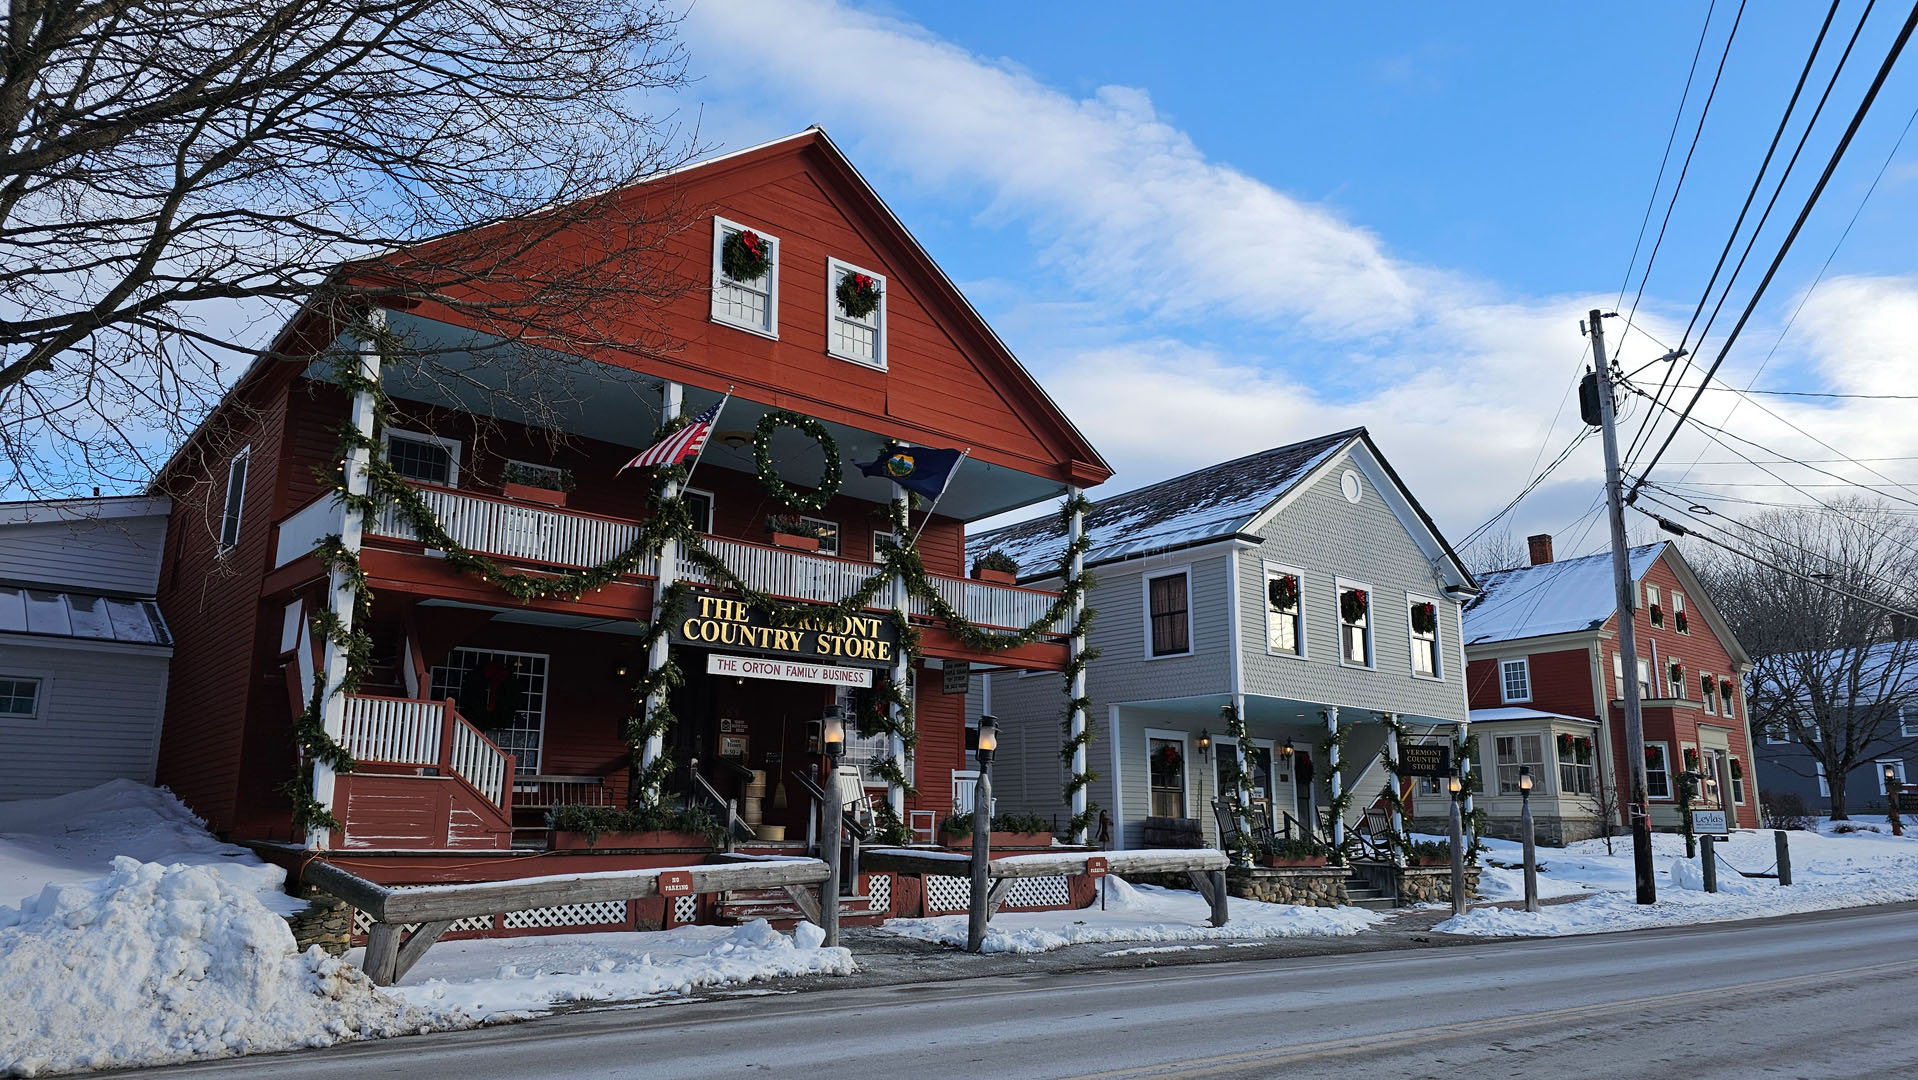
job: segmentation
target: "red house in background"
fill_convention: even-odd
[[[1468,699],[1485,782],[1480,804],[1490,811],[1494,833],[1516,836],[1518,769],[1528,766],[1534,778],[1533,803],[1541,834],[1564,842],[1597,833],[1597,793],[1624,778],[1624,673],[1617,646],[1618,624],[1609,552],[1556,563],[1549,534],[1529,538],[1531,566],[1480,575],[1485,593],[1464,613]],[[1650,806],[1654,828],[1678,828],[1677,775],[1689,767],[1704,774],[1696,806],[1727,809],[1739,827],[1758,827],[1757,785],[1742,677],[1751,664],[1676,547],[1664,541],[1630,550],[1630,563],[1639,607],[1635,617]]]
[[[970,449],[916,542],[939,595],[976,625],[1012,630],[1044,616],[1057,594],[971,579],[964,561],[965,524],[1101,483],[1111,471],[822,132],[814,130],[663,175],[618,195],[676,208],[682,222],[652,255],[662,276],[684,283],[643,313],[670,342],[657,350],[582,345],[569,377],[577,407],[539,427],[521,410],[510,353],[483,351],[488,329],[455,304],[414,303],[380,313],[389,332],[436,353],[457,378],[388,366],[378,376],[396,411],[376,436],[380,451],[465,548],[534,574],[595,565],[628,547],[645,517],[650,475],[620,470],[674,404],[690,417],[733,392],[686,492],[703,545],[752,587],[789,601],[836,603],[872,573],[897,487],[851,468],[893,444]],[[332,603],[328,571],[312,553],[318,540],[344,531],[345,511],[323,476],[340,468],[340,427],[355,421],[356,400],[314,356],[341,343],[345,325],[311,309],[286,326],[271,358],[258,360],[152,485],[176,500],[160,594],[177,638],[157,777],[228,837],[328,849],[328,858],[382,883],[478,880],[686,862],[688,853],[550,851],[544,814],[559,802],[625,806],[633,756],[624,733],[661,571],[655,560],[585,595],[519,602],[492,582],[453,568],[392,510],[366,520],[359,559],[371,586],[372,675],[326,721],[359,767],[317,780],[314,792],[342,824],[329,835],[298,836],[282,786],[299,771],[292,726],[330,663],[314,618]],[[706,788],[746,804],[760,850],[804,851],[813,803],[794,776],[817,769],[820,715],[847,700],[845,669],[883,679],[898,653],[889,617],[898,595],[882,588],[862,625],[822,659],[821,633],[737,634],[751,618],[683,560],[675,574],[694,591],[669,645],[686,681],[673,693],[668,792],[675,800]],[[964,696],[941,679],[944,665],[977,660],[1037,670],[1063,670],[1069,644],[1056,634],[990,657],[969,648],[912,598],[924,662],[916,677],[917,743],[910,800],[868,768],[888,753],[887,737],[854,741],[845,760],[927,840],[967,770]],[[795,539],[769,531],[767,518],[790,512],[759,473],[752,442],[760,419],[778,408],[822,423],[845,464],[845,485]],[[817,439],[781,425],[769,445],[780,481],[802,491],[819,483],[823,455]],[[723,658],[800,659],[833,668],[820,682],[772,680]],[[734,279],[721,252],[746,231],[770,252],[769,271],[750,282]],[[870,275],[881,295],[877,309],[855,318],[834,297],[848,274]]]

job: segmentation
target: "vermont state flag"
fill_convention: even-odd
[[[875,461],[855,464],[865,475],[892,480],[904,488],[934,500],[942,494],[959,462],[966,456],[963,450],[908,447],[893,444],[886,447]]]

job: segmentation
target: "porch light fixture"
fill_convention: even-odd
[[[981,716],[978,728],[978,738],[975,756],[982,767],[990,765],[997,743],[997,718],[989,714]]]
[[[1281,754],[1282,758],[1289,759],[1293,757],[1295,751],[1291,740],[1287,739],[1281,749]]]
[[[1208,730],[1201,731],[1196,744],[1202,760],[1209,760],[1209,756],[1212,745],[1212,740]]]
[[[835,767],[844,751],[846,734],[843,707],[836,705],[828,706],[822,717],[822,746],[826,755]]]
[[[624,663],[620,663],[615,666],[614,673],[615,677],[620,678],[624,678],[628,677],[630,673],[630,669],[628,665]]]
[[[1883,777],[1888,788],[1893,785],[1898,783],[1895,766],[1888,763],[1883,766]]]
[[[1518,783],[1521,792],[1528,794],[1532,790],[1533,782],[1529,766],[1521,766],[1519,770]]]

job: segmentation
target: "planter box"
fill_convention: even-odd
[[[559,507],[564,507],[567,503],[567,493],[530,485],[507,482],[502,485],[505,497],[515,500],[533,502]]]
[[[1313,856],[1294,858],[1290,858],[1274,856],[1263,856],[1259,862],[1260,866],[1271,868],[1302,867],[1325,867],[1329,859],[1325,856]]]
[[[555,831],[552,837],[553,850],[581,850],[596,849],[617,850],[676,849],[687,848],[710,849],[714,846],[704,834],[669,832],[601,832],[592,842],[584,832]]]
[[[772,532],[770,541],[776,546],[792,549],[815,552],[819,551],[819,541],[816,537],[802,536],[778,532]]]
[[[1451,864],[1450,856],[1441,857],[1421,857],[1409,860],[1408,865],[1419,867],[1438,867],[1449,868]]]
[[[972,571],[972,576],[975,580],[1007,586],[1014,586],[1017,582],[1016,574],[1005,571],[982,568],[977,568]]]
[[[1053,833],[1018,833],[994,831],[988,834],[989,847],[995,850],[1003,848],[1048,848],[1052,846]],[[971,833],[960,836],[945,834],[942,840],[948,848],[970,851],[972,846]]]

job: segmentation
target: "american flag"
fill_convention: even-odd
[[[686,426],[675,431],[650,448],[642,452],[620,469],[679,464],[699,454],[710,437],[718,416],[727,399],[723,398],[698,416]]]

